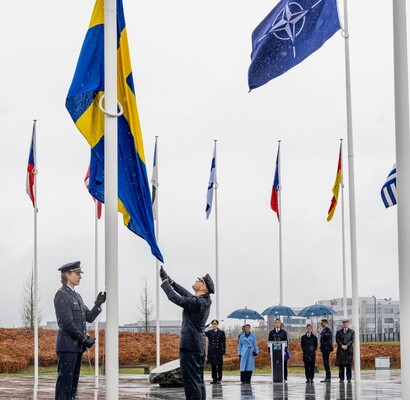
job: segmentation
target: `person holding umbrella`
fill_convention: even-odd
[[[326,375],[325,374],[325,379],[320,382],[329,383],[331,379],[330,360],[329,362],[330,357],[330,353],[334,350],[333,347],[333,343],[332,332],[328,325],[328,320],[324,317],[321,322],[322,329],[320,335],[320,350],[322,354],[325,371]]]
[[[259,348],[257,343],[256,336],[251,332],[251,328],[250,324],[245,324],[245,329],[244,333],[240,336],[238,344],[238,355],[240,359],[240,363],[241,381],[242,384],[250,384],[251,382],[252,373],[255,368],[255,362],[254,358],[259,354]]]

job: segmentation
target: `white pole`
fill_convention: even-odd
[[[409,206],[410,192],[410,162],[409,113],[408,74],[407,47],[406,6],[406,0],[393,0],[394,59],[395,114],[397,180],[398,194],[398,200],[397,204],[399,272],[400,308],[400,325],[402,338],[406,338],[410,331],[410,248],[408,244],[410,240],[410,210]],[[401,340],[401,367],[402,399],[410,399],[410,344],[405,340]]]
[[[346,285],[347,280],[346,275],[346,269],[345,234],[345,223],[344,200],[344,191],[343,168],[343,156],[342,145],[343,139],[340,139],[340,146],[341,168],[341,200],[342,222],[342,256],[343,278],[343,311],[344,319],[347,319],[348,314],[347,313],[347,298],[346,289],[347,283]]]
[[[106,365],[106,398],[110,400],[119,400],[119,364],[118,360],[119,354],[118,323],[118,216],[117,212],[118,192],[117,139],[117,119],[107,114],[116,115],[117,111],[117,25],[116,21],[117,15],[116,0],[105,0],[104,11],[104,29],[105,97],[105,108],[107,112],[104,117],[105,127],[105,253],[105,268],[107,299],[106,312],[106,336],[105,343]]]
[[[345,50],[346,95],[347,123],[348,164],[349,186],[349,205],[350,227],[351,266],[352,282],[352,312],[353,326],[355,330],[354,361],[354,371],[355,381],[359,382],[361,378],[360,369],[360,335],[359,314],[358,291],[357,251],[356,228],[355,186],[354,179],[353,133],[352,118],[351,86],[350,71],[349,33],[348,28],[348,19],[347,0],[344,0],[344,28]]]
[[[281,169],[280,164],[281,166],[281,161],[280,146],[281,140],[278,140],[278,180],[279,182],[278,195],[279,225],[279,286],[279,290],[280,296],[279,305],[283,305],[283,273],[282,252],[282,221],[281,198]]]
[[[34,384],[36,389],[38,385],[38,317],[38,277],[37,254],[37,169],[36,146],[36,120],[33,120],[33,145],[34,169],[35,167],[34,176],[34,203],[33,207],[34,217],[34,263],[33,292],[34,302],[33,306],[34,322]],[[35,389],[35,395],[37,395],[37,391]]]
[[[216,148],[217,140],[214,140],[214,144],[215,166],[214,185],[215,205],[215,213],[214,211],[215,219],[215,277],[216,291],[215,295],[216,311],[216,319],[219,320],[219,292],[220,294],[219,287],[219,260],[218,237],[218,208],[217,191],[218,187],[217,176],[217,159]]]
[[[97,200],[95,200],[95,239],[94,237],[95,245],[95,256],[94,254],[95,262],[95,299],[98,294],[99,283],[98,285],[99,278],[98,271],[98,212],[99,204]],[[95,339],[96,339],[94,348],[95,352],[95,385],[97,389],[99,386],[99,326],[98,328],[99,320],[99,316],[95,321],[94,325],[95,335]]]
[[[160,266],[159,261],[160,260],[156,259],[156,366],[159,367],[160,365],[160,283],[161,285],[159,274]],[[156,177],[155,175],[156,182],[152,182],[156,189],[156,211],[155,215],[156,231],[156,238],[158,246],[159,246],[159,191],[158,172],[159,174],[158,157],[158,136],[155,136],[155,159]]]

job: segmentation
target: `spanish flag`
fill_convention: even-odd
[[[342,181],[342,143],[340,143],[340,146],[338,162],[336,178],[332,189],[333,195],[330,206],[328,212],[327,222],[328,221],[330,221],[333,217],[336,207],[338,199],[339,191],[340,186]]]
[[[158,260],[163,261],[162,255],[156,241],[150,191],[146,168],[142,134],[136,101],[122,0],[117,0],[117,62],[118,102],[123,106],[123,113],[118,119],[118,209],[123,215],[124,224],[133,232],[145,240],[149,244],[152,253]],[[89,193],[100,202],[104,203],[104,115],[99,106],[99,101],[104,92],[104,0],[96,0],[95,6],[79,58],[74,77],[66,101],[66,107],[79,131],[83,134],[91,148],[91,157],[89,183]]]

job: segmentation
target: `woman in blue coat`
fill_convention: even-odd
[[[251,331],[250,333],[251,327],[249,324],[246,324],[244,333],[240,336],[238,344],[238,355],[240,359],[240,363],[241,381],[242,384],[250,384],[253,370],[255,369],[255,362],[254,357],[259,354],[259,350],[257,342],[256,337]]]

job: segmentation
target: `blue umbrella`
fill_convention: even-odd
[[[246,308],[236,310],[231,313],[226,318],[244,319],[244,320],[248,319],[259,320],[259,319],[263,320],[264,318],[263,316],[256,311],[245,307]]]
[[[262,315],[284,316],[296,316],[295,312],[289,307],[281,305],[275,305],[277,306],[272,306],[265,309],[262,313]]]
[[[335,311],[331,308],[324,305],[316,304],[305,307],[305,308],[300,311],[300,313],[299,311],[298,316],[309,318],[309,317],[320,316],[332,315],[336,314],[336,311]]]

